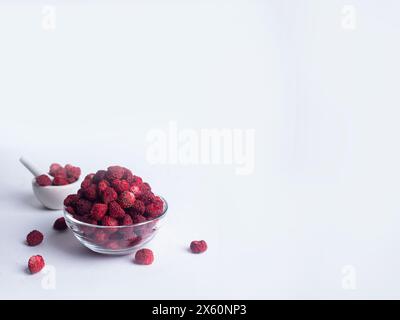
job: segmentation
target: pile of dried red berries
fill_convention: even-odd
[[[70,184],[78,180],[81,174],[81,168],[68,164],[64,167],[57,163],[54,163],[50,165],[49,171],[49,175],[45,174],[36,177],[36,183],[40,186],[47,186],[51,185],[58,186]]]
[[[99,170],[94,174],[90,174],[85,177],[77,194],[70,195],[63,201],[66,209],[74,218],[80,221],[95,225],[108,226],[125,226],[140,223],[157,218],[164,212],[164,203],[160,197],[154,195],[149,184],[143,181],[141,177],[134,175],[129,169],[119,166],[111,166],[106,170]]]
[[[150,238],[155,233],[158,219],[164,212],[164,201],[153,193],[149,184],[143,181],[141,177],[134,175],[129,169],[119,166],[111,166],[104,170],[99,170],[94,174],[90,174],[85,177],[77,194],[70,195],[64,200],[65,210],[73,216],[76,220],[93,225],[93,227],[85,226],[79,226],[79,230],[88,242],[106,249],[116,250],[130,248],[136,246]],[[111,228],[97,228],[97,226],[105,226]],[[117,228],[121,225],[125,228]]]

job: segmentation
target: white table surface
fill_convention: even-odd
[[[398,75],[400,71],[398,1],[353,1],[357,16],[356,29],[349,30],[341,27],[343,1],[280,1],[167,1],[107,1],[50,5],[57,17],[54,31],[41,28],[43,3],[35,0],[20,6],[7,1],[0,5],[0,151],[1,157],[0,192],[0,298],[202,299],[331,298],[400,298],[399,222],[400,137]],[[58,233],[52,230],[52,223],[62,212],[44,210],[32,195],[29,173],[17,162],[22,154],[44,167],[53,161],[80,165],[86,174],[114,163],[127,166],[150,182],[155,190],[167,199],[170,207],[165,226],[148,246],[155,252],[155,263],[147,267],[132,264],[132,256],[110,257],[93,253],[82,247],[70,232]],[[146,158],[146,136],[152,128],[167,129],[169,121],[176,121],[180,129],[233,128],[256,130],[255,169],[250,175],[235,175],[235,165],[150,165]],[[41,254],[51,268],[48,274],[29,275],[26,271],[27,259],[34,254]],[[45,235],[45,242],[33,249],[24,244],[25,235],[33,229],[40,229]],[[187,248],[192,239],[206,239],[210,249],[202,255],[190,255]],[[50,275],[56,287],[46,285]]]

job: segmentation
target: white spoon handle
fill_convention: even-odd
[[[33,164],[30,161],[23,157],[22,156],[19,160],[35,177],[43,174],[44,173],[40,170]]]

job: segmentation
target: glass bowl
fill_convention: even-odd
[[[167,212],[168,205],[164,198],[160,197],[163,202],[163,212],[159,217],[136,224],[124,226],[102,226],[85,223],[76,219],[64,209],[64,214],[67,225],[72,231],[76,238],[85,246],[91,250],[101,254],[116,255],[125,255],[134,252],[135,250],[151,240],[155,236],[162,224]]]

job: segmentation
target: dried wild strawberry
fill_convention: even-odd
[[[121,225],[132,225],[133,223],[133,221],[130,215],[127,214],[126,213],[122,219],[122,221]]]
[[[124,168],[119,166],[109,166],[107,170],[106,177],[110,182],[114,180],[115,179],[122,179],[124,175]]]
[[[98,184],[97,187],[100,193],[105,191],[110,185],[109,182],[105,180],[101,180]]]
[[[67,196],[64,200],[64,206],[75,206],[76,203],[79,198],[76,194],[71,194]]]
[[[26,241],[29,246],[36,246],[40,244],[43,240],[44,236],[43,235],[40,231],[36,230],[32,230],[28,235],[27,234]]]
[[[190,250],[191,248],[192,253],[201,253],[207,250],[207,243],[203,240],[199,240],[201,241],[192,241],[190,245]]]
[[[129,190],[130,191],[133,193],[134,193],[135,197],[139,199],[142,194],[142,192],[140,186],[141,185],[137,185],[133,184],[133,186],[132,184]]]
[[[123,239],[123,234],[119,232],[115,232],[111,234],[110,233],[109,240],[119,240]]]
[[[119,241],[115,240],[111,241],[105,244],[105,246],[107,249],[116,250],[121,249],[120,246]]]
[[[134,178],[134,176],[130,169],[124,168],[125,170],[124,169],[124,174],[123,179],[128,180],[126,181],[130,184],[133,182]]]
[[[42,270],[45,265],[45,263],[43,257],[39,255],[34,255],[36,256],[31,256],[28,262],[28,268],[32,274],[36,273]]]
[[[91,216],[94,220],[98,221],[100,220],[106,215],[108,208],[107,204],[97,203],[96,203],[92,206],[91,211]]]
[[[121,206],[123,208],[127,208],[132,207],[135,201],[135,197],[133,193],[128,191],[124,191],[124,192],[120,194],[118,198],[118,202]]]
[[[75,209],[71,206],[69,206],[65,208],[66,211],[72,215],[75,215],[76,214]]]
[[[55,230],[62,231],[67,229],[67,225],[65,220],[64,217],[59,217],[61,218],[56,219],[53,225],[53,227]]]
[[[155,218],[160,216],[163,212],[163,208],[158,205],[154,203],[152,203],[148,205],[147,204],[145,212],[145,216],[149,218]]]
[[[125,180],[114,179],[111,183],[112,186],[117,193],[121,193],[125,191],[128,191],[130,187],[129,183]]]
[[[83,196],[88,200],[93,201],[97,199],[97,186],[94,184],[92,184],[87,187],[88,188],[83,189]]]
[[[148,265],[152,264],[154,260],[154,256],[152,250],[144,248],[137,251],[135,255],[135,263],[138,264],[144,265]]]
[[[131,216],[134,215],[143,215],[145,211],[146,208],[144,204],[141,200],[135,200],[134,204],[133,205],[130,209]]]
[[[105,226],[118,226],[118,220],[109,216],[104,216],[102,220],[101,221],[102,225]]]
[[[104,170],[98,170],[93,177],[93,183],[99,183],[100,181],[105,179],[106,175],[106,171]]]
[[[136,224],[142,223],[148,220],[143,216],[141,215],[137,215],[133,217],[132,216],[133,223]]]
[[[39,186],[48,186],[52,184],[52,182],[49,176],[48,176],[44,174],[39,176],[38,176],[35,178],[36,182]]]
[[[86,178],[82,181],[81,186],[81,188],[84,189],[88,188],[92,183],[92,179],[88,178]]]
[[[133,246],[137,245],[141,242],[142,238],[141,236],[135,235],[134,236],[128,239],[127,240],[129,244],[129,246]]]
[[[66,177],[62,176],[56,175],[53,180],[52,184],[56,186],[60,186],[69,184],[68,179]]]
[[[93,239],[94,242],[98,244],[101,244],[108,240],[109,234],[101,230],[97,230],[94,234]]]
[[[132,182],[130,183],[134,184],[139,185],[143,184],[143,181],[141,177],[134,175],[132,179]]]
[[[92,203],[88,200],[84,199],[79,199],[76,203],[76,213],[80,215],[88,215],[90,212],[92,207]]]
[[[113,201],[117,200],[118,196],[118,195],[114,189],[110,187],[106,188],[102,194],[102,198],[103,202],[107,204]]]
[[[125,212],[121,206],[115,201],[109,203],[109,215],[112,217],[117,219],[122,218],[125,216]]]
[[[76,182],[78,179],[79,178],[72,177],[68,177],[67,180],[69,184]]]
[[[81,187],[77,192],[78,199],[79,198],[83,198],[83,190]]]
[[[146,205],[147,205],[153,202],[155,197],[153,193],[150,191],[142,191],[141,196],[138,198]]]
[[[65,178],[66,180],[67,176],[67,172],[65,168],[61,168],[56,171],[55,172],[53,176],[54,176],[54,178],[56,177]]]
[[[65,167],[66,173],[68,178],[74,178],[78,179],[80,177],[81,173],[81,169],[78,167],[72,166],[74,165],[67,164]]]
[[[49,174],[54,177],[59,170],[63,168],[62,167],[61,165],[57,163],[53,163],[52,165],[51,163],[49,170]]]

